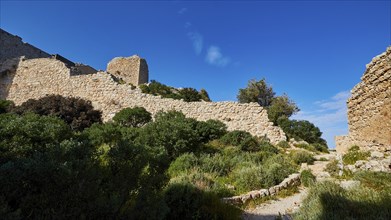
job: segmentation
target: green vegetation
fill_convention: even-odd
[[[197,219],[239,219],[241,210],[220,202],[220,197],[240,194],[251,190],[270,187],[279,183],[298,168],[294,161],[287,155],[281,155],[276,147],[270,144],[267,138],[257,138],[245,131],[236,131],[228,132],[225,124],[217,120],[199,121],[185,117],[182,113],[174,111],[156,113],[155,121],[151,122],[151,114],[142,108],[125,109],[116,114],[111,123],[97,123],[78,129],[74,127],[71,118],[62,119],[67,115],[81,108],[85,103],[76,105],[76,109],[55,108],[51,112],[49,107],[55,106],[53,99],[67,104],[82,101],[78,100],[65,100],[61,97],[52,97],[47,100],[31,100],[21,106],[14,107],[13,111],[24,114],[19,115],[10,113],[0,114],[0,193],[0,215],[6,218],[60,218],[64,216],[71,218],[103,218],[160,219],[177,219],[184,216]],[[27,109],[32,109],[42,114],[24,113]],[[38,101],[44,105],[40,108],[36,107]]]
[[[351,164],[355,164],[356,161],[361,160],[366,160],[370,155],[370,153],[369,152],[365,152],[361,151],[360,150],[358,146],[352,146],[349,150],[345,155],[343,155],[342,159],[344,164],[346,165]]]
[[[146,108],[140,107],[136,107],[132,108],[125,108],[120,111],[113,117],[113,121],[121,125],[122,126],[136,127],[140,127],[151,121],[152,119],[151,113],[150,113],[144,109]]]
[[[361,185],[348,190],[342,188],[337,184],[330,182],[323,182],[315,184],[310,190],[309,194],[303,203],[299,212],[294,218],[299,220],[302,219],[308,220],[315,219],[360,219],[364,220],[369,219],[391,219],[391,174],[387,173],[360,172],[355,174],[354,178],[361,181]]]
[[[331,176],[336,177],[338,176],[339,172],[340,168],[339,170],[338,163],[339,163],[338,160],[334,159],[330,161],[326,166],[325,171],[327,171]]]
[[[321,138],[322,132],[313,124],[307,121],[290,120],[289,117],[298,112],[300,110],[295,103],[285,94],[281,96],[276,96],[271,86],[267,84],[264,78],[260,81],[250,80],[246,88],[239,90],[239,94],[237,96],[239,102],[242,103],[256,102],[261,106],[267,109],[269,120],[281,127],[289,139],[293,138],[296,140],[303,140],[311,144],[310,151],[328,152],[326,141]]]
[[[0,100],[0,114],[6,113],[10,111],[10,108],[11,110],[14,106],[14,103],[12,101],[6,100]]]
[[[314,163],[315,159],[312,154],[306,151],[300,150],[295,150],[297,151],[292,151],[291,150],[290,155],[293,161],[294,162],[298,165],[301,165],[301,163],[306,163],[312,165]]]
[[[101,123],[101,112],[94,109],[90,101],[82,100],[84,99],[70,97],[66,98],[59,95],[49,95],[36,100],[34,99],[30,99],[25,102],[21,105],[13,108],[12,112],[19,114],[30,112],[40,115],[48,115],[57,117],[65,121],[74,130],[80,131],[90,126],[94,123]]]
[[[302,184],[306,187],[312,186],[316,181],[316,177],[314,176],[310,170],[303,170],[300,175]]]
[[[192,102],[201,101],[201,100],[209,102],[211,101],[207,92],[205,89],[201,89],[199,92],[195,89],[193,88],[189,88],[177,89],[158,82],[154,80],[150,80],[152,81],[147,85],[148,84],[143,84],[139,86],[143,93],[145,93],[155,95],[159,95],[164,98],[181,99],[182,99],[187,102]]]

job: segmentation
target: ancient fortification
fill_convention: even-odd
[[[148,77],[149,73],[148,70],[148,66],[145,60],[136,55],[130,57],[124,58],[126,57],[119,57],[115,58],[108,63],[107,68],[107,72],[113,75],[127,83],[134,85],[138,85],[148,83]]]
[[[348,110],[348,116],[349,134],[345,136],[336,136],[336,144],[337,152],[343,153],[347,151],[348,148],[354,145],[357,145],[363,148],[377,148],[382,151],[391,151],[391,46],[384,53],[372,59],[372,61],[366,66],[366,70],[359,83],[351,91],[351,97],[347,100]]]
[[[274,144],[286,139],[284,132],[269,121],[266,110],[255,103],[243,104],[235,102],[185,102],[181,100],[175,100],[141,93],[139,88],[134,89],[129,83],[136,85],[148,81],[148,69],[146,61],[136,56],[128,58],[115,58],[108,64],[108,70],[92,73],[84,73],[77,69],[77,65],[73,66],[71,61],[59,58],[56,59],[46,55],[42,58],[39,50],[26,57],[18,57],[24,54],[24,50],[29,52],[30,48],[24,48],[20,52],[18,48],[14,48],[3,52],[1,58],[6,61],[0,63],[0,99],[12,100],[18,105],[30,99],[36,99],[51,94],[58,94],[64,96],[80,97],[91,101],[95,108],[101,110],[105,121],[110,120],[117,112],[126,107],[140,106],[154,114],[161,110],[175,110],[182,111],[186,116],[202,120],[215,119],[220,120],[226,124],[229,130],[244,130],[258,136],[267,136]],[[22,39],[2,31],[1,39],[5,33],[8,37],[6,44],[20,43]],[[118,79],[128,82],[124,83]],[[19,54],[14,56],[10,54]]]

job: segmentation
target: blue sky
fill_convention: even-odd
[[[214,101],[235,100],[239,89],[245,87],[248,80],[265,78],[279,95],[286,93],[296,102],[301,110],[294,118],[308,120],[320,127],[330,147],[334,147],[333,136],[347,133],[346,107],[345,103],[353,86],[358,83],[365,69],[365,65],[375,56],[383,52],[391,43],[391,1],[373,1],[146,1],[1,1],[0,18],[1,28],[50,53],[58,53],[75,62],[81,62],[103,70],[113,57],[137,54],[147,59],[150,72],[150,78],[175,87],[193,87],[198,89],[205,88]]]

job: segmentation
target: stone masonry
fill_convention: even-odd
[[[107,72],[124,81],[131,84],[136,86],[141,84],[148,83],[148,66],[145,59],[138,57],[140,56],[135,55],[130,57],[118,57],[113,59],[108,63],[107,68]]]
[[[336,137],[336,150],[340,153],[345,153],[350,146],[357,145],[363,148],[371,149],[378,148],[375,150],[387,151],[391,151],[391,46],[386,51],[373,59],[366,67],[366,71],[361,78],[361,82],[356,85],[351,91],[351,97],[347,100],[348,110],[348,115],[349,135]]]
[[[105,121],[110,120],[117,112],[126,107],[140,106],[155,115],[160,110],[166,111],[171,110],[181,111],[188,117],[195,118],[199,120],[217,119],[225,123],[229,130],[245,130],[256,136],[266,136],[275,144],[286,139],[284,132],[269,121],[266,110],[261,107],[256,103],[241,104],[236,102],[186,102],[147,94],[143,94],[139,88],[133,89],[131,85],[118,83],[109,72],[99,72],[91,74],[83,74],[79,75],[71,74],[71,69],[59,60],[44,58],[30,59],[17,58],[8,60],[0,64],[0,99],[6,99],[14,101],[18,106],[29,99],[36,99],[51,94],[58,94],[67,97],[79,97],[85,99],[90,100],[95,108],[101,110]]]
[[[27,43],[24,43],[20,37],[11,34],[7,32],[0,28],[0,63],[6,60],[7,59],[16,58],[21,56],[25,56],[27,58],[46,58],[51,56],[51,55]]]

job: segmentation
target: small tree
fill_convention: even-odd
[[[299,111],[299,109],[295,103],[285,94],[284,95],[273,98],[271,104],[268,108],[268,114],[269,120],[273,122],[275,124],[277,124],[277,122],[280,117],[284,117],[288,118]]]
[[[196,89],[192,88],[184,88],[180,90],[179,89],[179,94],[183,100],[187,102],[191,102],[200,101],[202,98],[200,94]]]
[[[151,121],[152,118],[151,115],[145,108],[141,107],[135,107],[133,108],[127,108],[123,109],[116,114],[113,118],[114,122],[115,122],[123,126],[136,127],[140,127]]]
[[[270,85],[267,84],[265,78],[257,82],[254,78],[248,82],[247,88],[241,89],[240,88],[239,93],[237,96],[239,102],[242,103],[258,102],[261,106],[266,107],[270,105],[275,95],[275,93]]]

